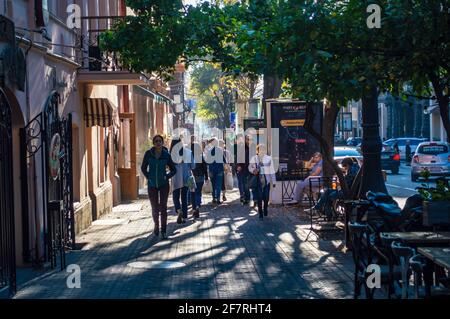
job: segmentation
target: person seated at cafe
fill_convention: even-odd
[[[308,177],[305,179],[297,183],[296,194],[297,201],[301,204],[302,203],[304,194],[305,188],[309,188],[310,184],[310,179],[313,177],[317,178],[322,176],[322,169],[323,165],[322,154],[318,152],[313,155],[313,157],[309,160],[311,161],[306,162],[305,167],[311,167],[310,173]],[[311,181],[312,186],[314,186],[314,179],[312,183]]]
[[[334,201],[344,198],[344,194],[342,190],[340,190],[329,188],[324,191],[321,195],[319,200],[316,205],[309,209],[304,211],[308,212],[312,210],[324,211],[329,221],[332,217],[332,206]],[[341,165],[344,176],[345,183],[347,184],[348,188],[351,188],[360,168],[359,164],[356,162],[354,162],[352,158],[347,157],[342,160]]]

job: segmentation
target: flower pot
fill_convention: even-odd
[[[423,203],[423,225],[426,226],[444,225],[442,224],[450,225],[450,201],[434,201],[430,202],[425,200]]]

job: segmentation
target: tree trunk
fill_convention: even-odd
[[[279,75],[264,74],[263,81],[263,90],[262,111],[262,116],[260,117],[264,118],[265,117],[266,105],[266,100],[273,98],[277,98],[279,97],[281,93],[282,79]]]
[[[450,142],[450,130],[449,107],[449,96],[444,94],[444,89],[440,82],[439,78],[433,73],[431,72],[430,77],[436,96],[439,107],[441,119],[445,130],[447,135],[447,142]]]
[[[325,107],[324,117],[322,131],[322,135],[325,140],[330,142],[328,144],[328,149],[325,151],[334,159],[334,136],[336,125],[337,118],[339,113],[339,105],[333,101]],[[323,167],[323,176],[333,176],[335,172],[332,166],[326,161]]]
[[[383,176],[381,166],[381,155],[382,143],[379,132],[378,99],[378,92],[376,87],[371,87],[368,89],[364,90],[362,98],[362,115],[363,141],[362,139],[363,164],[362,179],[358,198],[365,198],[367,191],[388,193]]]

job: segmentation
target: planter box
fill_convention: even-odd
[[[442,225],[445,224],[450,225],[450,201],[436,201],[432,202],[424,201],[423,204],[423,225],[426,226]]]

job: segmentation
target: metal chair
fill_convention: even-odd
[[[402,277],[402,299],[408,298],[408,291],[410,272],[409,265],[409,261],[412,256],[415,255],[415,251],[412,247],[403,246],[399,241],[393,241],[391,244],[392,251],[394,255],[399,259],[401,269]]]
[[[411,269],[413,273],[414,283],[414,299],[421,299],[420,288],[422,286],[422,280],[427,264],[427,259],[423,256],[419,254],[416,254],[409,259],[409,264]],[[438,298],[450,298],[450,289],[437,286],[433,287],[430,287],[429,293],[428,297],[433,298],[433,297]],[[424,297],[428,296],[426,290],[422,295]]]
[[[368,287],[366,283],[367,277],[367,268],[372,262],[372,257],[370,249],[370,241],[368,232],[368,228],[366,224],[356,223],[350,222],[348,226],[350,237],[351,238],[352,254],[353,259],[355,268],[354,269],[354,299],[358,299],[361,294],[361,289],[362,285],[364,285],[367,299],[373,299],[373,294]]]

